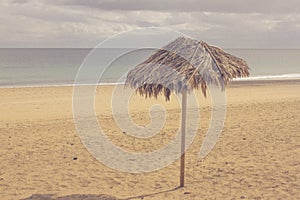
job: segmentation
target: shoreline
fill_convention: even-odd
[[[108,83],[88,84],[77,84],[77,85],[73,83],[67,84],[59,84],[55,85],[50,84],[40,85],[0,85],[0,89],[8,89],[13,88],[11,89],[26,88],[42,88],[61,87],[66,87],[85,86],[108,86],[121,85],[125,85],[125,83],[123,82],[121,83]],[[228,86],[247,85],[268,84],[281,83],[285,83],[300,82],[300,77],[298,78],[293,78],[273,79],[262,79],[240,80],[235,80],[229,81]]]

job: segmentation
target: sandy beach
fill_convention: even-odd
[[[160,170],[148,173],[135,174],[122,172],[108,168],[91,156],[80,140],[75,127],[72,111],[72,87],[46,87],[0,88],[0,199],[126,199],[300,199],[300,193],[300,127],[300,80],[289,80],[287,81],[262,81],[238,82],[230,83],[226,90],[227,100],[227,113],[223,131],[213,151],[203,161],[199,158],[198,153],[209,124],[211,109],[209,99],[204,99],[199,91],[197,95],[200,103],[201,122],[198,129],[196,138],[186,154],[186,187],[178,189],[179,179],[179,160]],[[135,139],[123,133],[116,124],[111,113],[110,102],[113,86],[98,86],[96,94],[96,101],[95,108],[98,119],[109,139],[117,145],[130,151],[139,152],[149,152],[159,148],[170,140],[179,127],[180,121],[180,111],[178,101],[171,97],[171,102],[165,102],[163,98],[146,100],[138,95],[132,97],[130,105],[130,113],[133,120],[138,124],[142,126],[150,122],[148,114],[150,106],[158,103],[164,106],[169,114],[166,123],[161,133],[148,140]]]

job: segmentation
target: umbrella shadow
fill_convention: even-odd
[[[20,200],[117,200],[117,198],[109,195],[102,194],[98,195],[90,194],[76,194],[64,196],[57,197],[53,197],[53,195],[49,194],[35,194],[27,198]]]
[[[119,199],[120,200],[127,200],[138,199],[138,198],[142,199],[146,197],[151,197],[156,195],[170,192],[174,191],[178,189],[179,189],[183,188],[179,186],[177,187],[175,187],[175,188],[162,191],[148,194],[141,195],[137,196],[133,196],[125,198]]]

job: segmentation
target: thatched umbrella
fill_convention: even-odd
[[[201,88],[203,94],[206,98],[207,85],[212,84],[217,86],[224,90],[229,80],[239,77],[245,77],[249,76],[249,68],[244,60],[227,53],[217,47],[211,46],[202,41],[199,41],[184,37],[180,37],[158,50],[146,60],[137,66],[127,74],[126,84],[137,91],[141,96],[150,97],[154,96],[156,99],[159,94],[163,94],[168,102],[170,99],[170,94],[173,92],[182,94],[182,107],[181,130],[181,156],[180,179],[180,187],[184,186],[185,142],[185,133],[187,93],[195,89]]]

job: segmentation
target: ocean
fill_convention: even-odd
[[[86,62],[91,57],[87,57],[93,49],[67,48],[69,49],[59,48],[2,48],[0,51],[0,87],[16,87],[39,86],[48,86],[73,85],[77,72],[82,64]],[[279,49],[226,49],[224,50],[246,60],[251,69],[251,74],[249,78],[239,80],[287,79],[296,78],[300,78],[300,50],[296,49],[289,49],[285,50]],[[81,80],[85,80],[81,84],[90,84],[89,77],[93,76],[97,73],[101,72],[99,75],[99,84],[108,84],[121,83],[125,81],[126,72],[127,72],[149,56],[153,51],[153,49],[136,50],[130,49],[124,49],[108,48],[106,49],[100,49],[96,50],[97,56],[93,58],[92,66],[90,66],[84,76]]]

